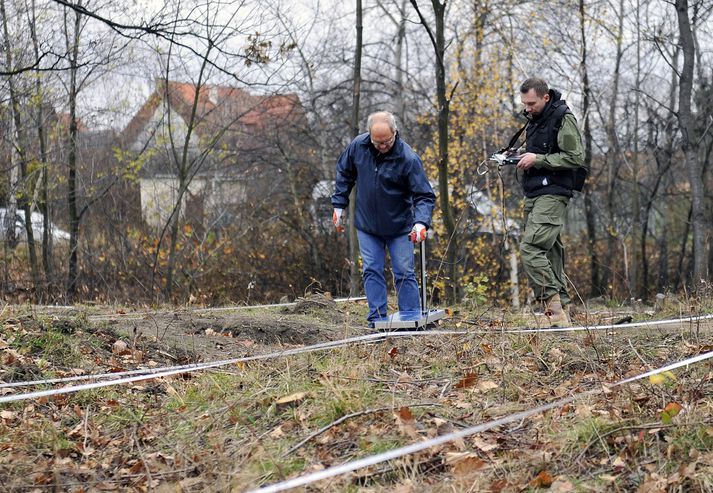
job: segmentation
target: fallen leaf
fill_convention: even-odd
[[[393,359],[399,354],[398,348],[394,346],[386,353]]]
[[[647,475],[645,479],[639,486],[636,491],[638,493],[666,493],[667,489],[667,480],[661,477],[655,473],[650,474],[652,475]]]
[[[485,453],[498,448],[498,445],[495,443],[488,442],[479,437],[475,437],[472,441],[475,447],[476,447]]]
[[[473,405],[472,403],[464,401],[458,400],[457,400],[453,402],[453,406],[459,409],[472,409]]]
[[[446,454],[446,463],[450,465],[452,474],[457,477],[462,477],[471,475],[487,466],[487,463],[472,453],[465,453],[450,453]]]
[[[478,381],[476,387],[477,389],[483,392],[494,389],[499,387],[499,385],[493,381]]]
[[[280,426],[278,426],[273,430],[269,433],[269,436],[273,438],[280,438],[284,436],[285,434],[281,424]]]
[[[670,424],[674,416],[678,415],[683,408],[681,405],[675,402],[670,402],[672,403],[667,404],[664,409],[661,413],[660,417],[663,424]]]
[[[112,353],[119,355],[123,354],[127,349],[128,345],[125,341],[121,340],[118,340],[113,344],[112,349]]]
[[[477,379],[477,374],[469,372],[453,387],[457,389],[462,389],[467,388],[472,386],[476,383]]]
[[[278,408],[290,406],[297,405],[301,402],[308,396],[308,392],[297,392],[280,398],[276,400],[276,404]]]
[[[623,468],[626,466],[626,462],[624,460],[621,456],[617,456],[613,461],[612,463],[613,467],[618,468]]]
[[[133,475],[135,475],[143,471],[145,471],[146,467],[143,461],[139,460],[129,468],[129,473]]]
[[[554,493],[568,493],[576,490],[575,489],[574,484],[567,480],[559,478],[553,482],[550,487],[550,491]]]
[[[415,419],[412,413],[409,408],[404,406],[400,408],[398,412],[395,414],[400,432],[405,435],[412,439],[416,439],[420,438],[417,431],[415,427]]]
[[[535,488],[546,488],[552,485],[553,481],[552,475],[548,472],[543,470],[534,478],[529,482],[529,486]]]
[[[492,493],[499,493],[508,488],[511,486],[510,483],[505,480],[500,479],[502,480],[498,480],[492,481],[489,487],[489,491]]]
[[[0,411],[0,417],[4,420],[10,421],[14,421],[18,417],[18,413],[17,412],[9,411],[3,410],[5,411]]]
[[[675,402],[670,402],[672,403],[667,404],[664,410],[668,412],[673,413],[674,416],[680,412],[683,408],[679,403]]]
[[[668,382],[675,382],[676,378],[674,374],[670,371],[666,371],[664,372],[652,375],[649,378],[650,383],[656,385],[662,385]]]
[[[398,412],[398,416],[401,421],[408,422],[412,422],[416,421],[412,413],[408,407],[405,406],[400,408]]]
[[[696,463],[694,461],[693,463],[687,464],[683,464],[679,467],[678,472],[682,478],[691,478],[694,476],[696,467]]]

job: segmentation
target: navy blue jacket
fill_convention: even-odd
[[[426,176],[421,160],[411,148],[397,135],[393,147],[386,153],[381,155],[371,143],[369,133],[364,133],[354,139],[338,159],[336,172],[335,191],[331,199],[332,205],[336,208],[346,209],[349,203],[349,193],[356,182],[357,187],[355,224],[356,228],[367,233],[380,236],[395,236],[409,233],[415,222],[419,222],[430,228],[431,218],[435,200],[435,194]]]

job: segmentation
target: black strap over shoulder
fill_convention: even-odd
[[[507,146],[503,148],[498,151],[500,153],[507,151],[516,150],[514,147],[517,142],[522,134],[530,123],[529,119],[513,136],[510,140]]]

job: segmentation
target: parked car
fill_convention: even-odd
[[[25,210],[16,210],[15,217],[15,235],[19,242],[27,242],[27,236],[25,228]],[[44,215],[39,212],[32,212],[31,216],[34,241],[41,241],[44,229]],[[50,222],[50,230],[54,241],[68,241],[70,237],[69,233],[56,227]],[[8,208],[0,208],[0,240],[4,240],[6,232],[5,219],[8,213]]]

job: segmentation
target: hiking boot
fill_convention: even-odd
[[[572,325],[569,317],[562,305],[560,295],[556,294],[547,300],[545,306],[545,311],[544,313],[547,318],[547,322],[550,327],[568,327]]]

